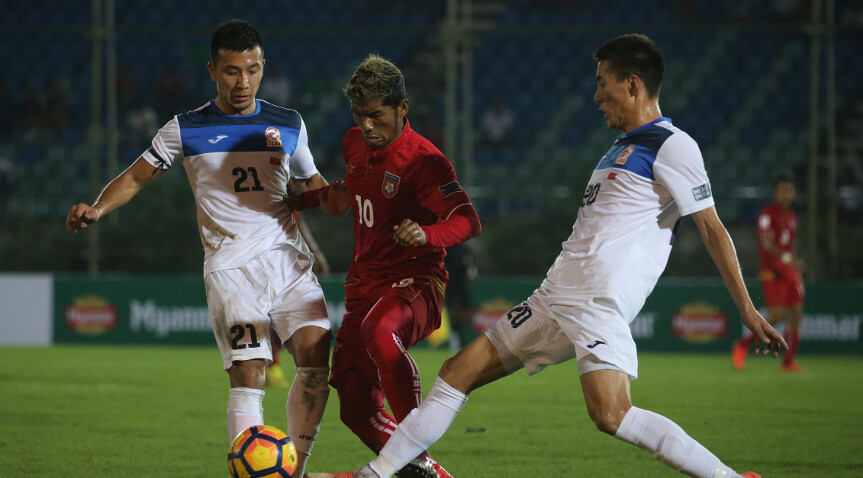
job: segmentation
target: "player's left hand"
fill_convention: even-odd
[[[402,246],[409,247],[415,247],[425,245],[427,242],[427,235],[417,223],[409,219],[404,219],[400,225],[394,226],[394,233],[393,237],[396,243]]]
[[[755,336],[755,353],[760,353],[765,356],[772,353],[773,357],[778,357],[779,352],[783,349],[788,351],[788,346],[781,334],[772,327],[761,315],[758,311],[753,308],[748,312],[741,313],[741,319],[744,325],[752,331]],[[762,351],[762,344],[765,346]]]

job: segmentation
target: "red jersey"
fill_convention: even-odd
[[[445,284],[447,275],[443,266],[444,248],[429,244],[419,247],[404,247],[393,241],[394,228],[407,218],[422,226],[429,226],[448,218],[460,207],[472,207],[470,199],[460,186],[451,163],[433,144],[411,129],[408,121],[404,129],[397,139],[385,147],[375,150],[368,147],[358,126],[348,130],[343,141],[343,153],[346,165],[346,189],[353,199],[352,206],[355,242],[352,262],[346,283],[346,297],[363,295],[381,287],[391,287],[393,283],[410,277],[429,276]]]
[[[782,252],[792,252],[793,247],[797,232],[797,222],[796,213],[792,210],[785,210],[775,202],[770,202],[760,213],[758,217],[759,251],[761,275],[766,280],[773,280],[769,277],[766,277],[765,272],[769,276],[773,273],[783,277],[790,272],[796,274],[791,266],[782,262],[780,257],[775,256],[764,249],[760,236],[764,234],[772,235],[774,244]]]

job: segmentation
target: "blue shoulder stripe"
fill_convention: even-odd
[[[621,135],[599,162],[596,169],[618,168],[626,170],[651,180],[655,179],[653,165],[659,150],[664,143],[674,132],[666,128],[656,126],[655,123],[666,118],[660,118],[660,120],[644,126],[628,134]]]
[[[200,109],[178,116],[184,156],[194,156],[207,153],[226,152],[248,152],[263,151],[283,153],[289,156],[296,150],[302,121],[300,115],[295,111],[277,107],[266,102],[258,101],[258,107],[254,113],[247,115],[227,115],[214,106],[212,102]]]

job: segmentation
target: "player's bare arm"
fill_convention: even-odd
[[[292,182],[293,188],[298,192],[303,192],[311,190],[320,189],[330,184],[326,180],[320,173],[317,173],[309,178],[303,179],[294,178]]]
[[[335,216],[341,216],[351,209],[352,205],[350,197],[347,191],[347,186],[343,179],[328,184],[326,182],[318,187],[310,183],[304,191],[298,190],[289,190],[286,201],[292,211],[301,211],[312,208],[319,207],[327,214]]]
[[[775,358],[783,347],[786,351],[788,347],[782,336],[762,317],[753,304],[744,284],[735,248],[730,236],[716,213],[715,207],[711,207],[695,213],[692,216],[701,234],[702,239],[719,271],[724,282],[741,315],[741,321],[756,335],[756,349],[760,349],[761,344],[765,344],[764,356],[771,352]]]
[[[306,209],[305,199],[303,193],[327,187],[328,183],[319,172],[316,174],[308,178],[302,179],[296,178],[292,178],[289,184],[285,201],[292,211],[301,211]]]
[[[141,157],[128,168],[106,186],[92,206],[82,203],[73,206],[68,213],[65,226],[73,233],[97,221],[103,216],[127,203],[133,197],[145,186],[156,177],[162,174],[163,170],[155,167]]]

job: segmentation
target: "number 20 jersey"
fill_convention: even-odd
[[[247,115],[229,115],[218,109],[212,101],[194,111],[176,116],[160,129],[143,158],[157,168],[168,169],[177,161],[183,161],[196,201],[198,226],[205,253],[204,274],[242,266],[260,254],[281,244],[290,244],[300,253],[311,256],[284,201],[290,176],[305,179],[317,173],[309,147],[306,127],[298,112],[257,100],[256,111]]]
[[[669,118],[660,118],[628,133],[620,135],[593,171],[570,236],[563,244],[563,249],[551,267],[541,287],[551,296],[551,304],[566,304],[570,298],[599,300],[618,310],[628,323],[634,319],[666,266],[680,217],[708,208],[714,204],[702,156],[695,141],[684,132],[673,126]]]

